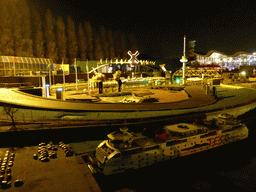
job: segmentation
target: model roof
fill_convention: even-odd
[[[182,123],[180,124],[168,125],[167,124],[166,129],[172,132],[186,133],[187,132],[196,131],[200,129],[197,125],[190,124],[186,123]]]
[[[252,53],[245,52],[241,51],[235,53],[231,55],[223,53],[219,51],[214,50],[210,50],[207,54],[205,54],[198,52],[191,52],[194,54],[199,56],[208,57],[210,56],[214,53],[218,53],[224,56],[229,57],[237,57],[239,55],[244,54],[248,55],[252,55]]]

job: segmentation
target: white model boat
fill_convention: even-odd
[[[141,133],[129,133],[127,129],[121,129],[108,135],[108,139],[101,142],[93,154],[88,155],[89,164],[88,165],[93,173],[100,172],[106,175],[118,173],[130,169],[136,169],[170,159],[199,152],[249,137],[248,136],[248,128],[243,124],[236,120],[233,116],[226,114],[222,114],[210,122],[208,128],[202,125],[183,123],[171,125],[168,125],[161,129],[152,137],[146,136]]]

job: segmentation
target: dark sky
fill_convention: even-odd
[[[207,52],[212,49],[229,53],[233,53],[237,51],[256,51],[256,2],[245,1],[205,1],[203,4],[202,1],[192,1],[189,3],[181,1],[157,1],[144,3],[137,1],[106,1],[103,4],[101,1],[61,0],[44,0],[44,6],[51,9],[58,14],[70,15],[78,22],[89,21],[92,25],[96,29],[103,25],[107,28],[114,30],[120,30],[125,33],[134,33],[137,39],[141,53],[147,54],[154,58],[180,58],[182,54],[183,36],[186,35],[188,40],[196,40],[196,51]]]

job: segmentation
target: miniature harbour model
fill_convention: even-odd
[[[88,155],[88,166],[93,173],[99,172],[108,175],[118,173],[130,169],[136,169],[166,160],[195,153],[233,142],[239,140],[241,140],[248,137],[248,128],[243,124],[238,121],[232,116],[228,114],[222,114],[208,123],[208,128],[202,125],[183,123],[165,126],[156,132],[153,137],[146,136],[141,133],[129,133],[127,128],[121,129],[108,135],[108,139],[101,142],[94,153]]]

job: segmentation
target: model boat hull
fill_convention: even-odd
[[[93,173],[100,172],[105,175],[109,175],[117,173],[123,172],[130,169],[136,169],[147,166],[167,160],[196,153],[210,149],[230,143],[247,138],[248,136],[248,129],[245,125],[241,124],[239,125],[235,125],[232,129],[222,130],[212,130],[208,132],[201,134],[184,137],[177,140],[173,140],[159,141],[153,145],[135,148],[130,150],[119,153],[116,149],[112,148],[108,143],[108,140],[103,141],[97,148],[95,154],[90,156],[89,167]],[[106,150],[111,151],[109,156],[106,156],[105,150],[108,146],[110,148]]]

